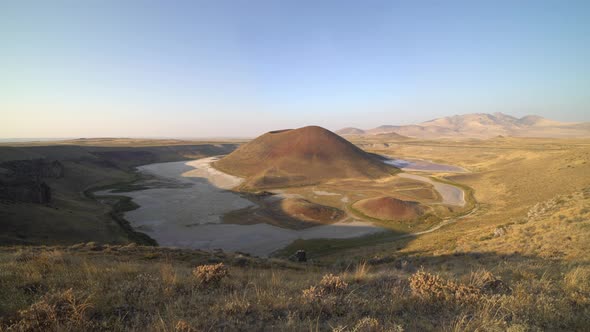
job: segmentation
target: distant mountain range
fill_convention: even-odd
[[[335,132],[341,135],[373,135],[393,133],[409,137],[430,139],[431,138],[490,138],[498,136],[533,137],[552,137],[559,138],[590,137],[590,122],[578,123],[568,123],[555,121],[534,115],[530,115],[519,118],[501,113],[488,114],[484,113],[476,113],[472,114],[457,115],[435,119],[415,125],[384,125],[371,129],[366,130],[350,127],[341,129]]]

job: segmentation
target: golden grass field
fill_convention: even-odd
[[[453,221],[430,233],[401,238],[408,230],[356,239],[297,241],[271,259],[261,259],[238,254],[99,243],[50,246],[5,246],[0,248],[0,329],[10,330],[101,331],[208,331],[212,330],[359,331],[589,331],[590,306],[590,140],[557,139],[497,138],[486,140],[441,140],[437,141],[353,138],[353,142],[367,151],[409,158],[420,158],[467,168],[471,173],[441,175],[441,180],[453,181],[469,190],[476,200],[467,209],[474,211],[447,211]],[[350,196],[375,189],[343,181],[324,185],[288,189],[316,203],[343,208],[342,196],[324,194],[348,192]],[[302,247],[312,260],[307,263],[296,263],[283,259]],[[426,200],[436,198],[422,189],[414,194]],[[223,266],[194,267],[221,262]]]

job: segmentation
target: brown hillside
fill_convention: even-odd
[[[385,197],[380,197],[361,200],[353,205],[354,208],[369,217],[382,220],[406,220],[413,219],[419,216],[423,213],[422,209],[417,202],[405,201],[391,197],[383,196]]]
[[[216,162],[214,166],[225,172],[247,178],[243,187],[260,188],[281,187],[310,184],[332,179],[343,178],[365,178],[372,179],[384,177],[393,174],[397,169],[383,163],[376,157],[365,152],[348,141],[332,132],[317,126],[309,126],[297,129],[269,132],[240,147],[232,153]]]

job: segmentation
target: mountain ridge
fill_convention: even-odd
[[[497,112],[492,114],[486,113],[475,113],[456,115],[433,119],[418,124],[404,125],[383,125],[367,130],[350,127],[335,131],[340,135],[373,135],[393,133],[408,137],[429,139],[438,138],[479,138],[484,139],[499,136],[530,137],[574,138],[583,137],[590,137],[590,122],[560,122],[544,118],[537,115],[527,115],[519,118],[503,113]]]

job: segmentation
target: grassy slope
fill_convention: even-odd
[[[340,329],[346,331],[416,331],[420,330],[471,331],[584,330],[590,313],[590,267],[580,264],[563,265],[558,261],[542,259],[535,256],[483,254],[428,256],[416,258],[401,258],[393,262],[377,261],[332,265],[296,264],[275,260],[263,260],[229,254],[149,247],[99,246],[90,244],[70,247],[10,249],[0,251],[0,267],[3,272],[0,290],[0,324],[30,327],[43,326],[42,330],[129,331],[274,330],[288,331]],[[194,266],[222,262],[229,267],[229,275],[218,284],[203,284],[191,273]],[[443,279],[432,285],[416,276],[419,265]],[[334,273],[346,283],[322,285],[322,276]],[[488,280],[490,269],[494,277]],[[495,284],[498,277],[504,282]]]

